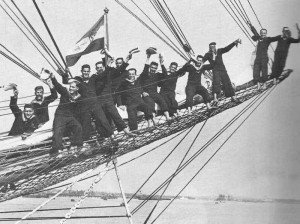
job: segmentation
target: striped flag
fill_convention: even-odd
[[[85,55],[90,53],[96,51],[103,49],[104,47],[105,26],[104,25],[104,14],[87,33],[79,40],[66,57],[66,62],[68,67],[75,65],[82,55]]]

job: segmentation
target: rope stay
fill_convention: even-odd
[[[118,4],[130,14],[136,19],[149,30],[154,34],[161,40],[166,44],[180,56],[187,61],[190,59],[185,55],[184,55],[180,52],[170,43],[166,40],[154,30],[147,24],[142,20],[127,7],[122,3],[118,0],[116,0],[114,1]]]
[[[63,67],[51,50],[49,48],[41,37],[35,29],[31,24],[30,22],[22,12],[15,2],[13,1],[15,0],[11,0],[12,3],[22,17],[29,27],[29,29],[23,22],[6,3],[5,3],[7,7],[11,10],[18,19],[28,31],[31,35],[40,45],[45,51],[53,61],[58,68],[63,69]]]
[[[252,110],[242,121],[232,132],[219,147],[210,157],[200,168],[192,177],[184,186],[175,196],[155,218],[151,223],[152,224],[159,218],[174,201],[185,189],[199,174],[208,164],[216,155],[222,148],[230,139],[237,131],[255,111],[267,98],[272,92],[276,87],[276,86],[269,90],[269,92]]]
[[[189,129],[186,133],[180,140],[171,150],[154,170],[142,184],[135,192],[128,201],[128,203],[136,196],[139,191],[140,193],[140,191],[150,179],[159,169],[164,163],[178,147],[183,141],[191,132],[195,127],[195,125]]]
[[[54,195],[44,202],[31,211],[31,212],[24,216],[17,222],[14,224],[18,224],[22,221],[26,219],[31,216],[38,211],[47,204],[51,201],[56,198],[61,194],[69,189],[75,185],[81,178],[78,178],[64,188],[59,191]],[[92,172],[96,169],[92,169],[83,176],[86,176]],[[101,173],[100,171],[99,173]]]
[[[188,154],[194,145],[195,142],[198,138],[201,132],[206,124],[208,120],[208,118],[207,118],[202,125],[197,134],[188,148],[188,149],[181,160],[174,173],[172,174],[175,174],[181,166],[184,161],[186,158]],[[154,211],[157,207],[159,203],[166,191],[170,185],[172,181],[175,177],[175,175],[173,175],[171,179],[168,182],[165,188],[161,194],[160,194],[159,198],[156,202],[156,203],[149,214],[144,222],[144,224],[146,224],[149,220]]]
[[[137,206],[133,209],[132,214],[134,214],[143,206],[160,190],[170,181],[173,176],[173,175],[177,175],[184,169],[194,160],[215,140],[226,130],[240,117],[266,93],[265,91],[263,94],[256,97],[244,108],[233,118],[226,124],[209,140],[195,153],[179,168],[179,170],[170,176],[158,187],[142,202]]]
[[[71,216],[75,213],[77,208],[80,207],[80,206],[85,199],[86,199],[89,194],[93,189],[95,185],[99,183],[108,172],[109,171],[109,167],[107,163],[106,166],[104,170],[99,172],[94,180],[87,190],[85,191],[83,196],[81,196],[79,201],[76,203],[74,205],[70,210],[65,216],[65,218],[60,221],[60,224],[62,224],[66,223],[67,220],[71,218]]]
[[[34,47],[41,55],[55,71],[56,69],[46,56],[44,54],[30,38],[20,26],[7,11],[0,3],[0,6],[2,9],[6,14],[13,22],[25,36],[30,42]]]

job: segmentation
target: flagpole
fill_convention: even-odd
[[[109,10],[107,7],[104,9],[104,13],[105,27],[105,39],[104,43],[107,47],[108,52],[109,50],[109,40],[108,25],[108,14]],[[106,54],[105,59],[106,67],[108,64],[108,58]]]

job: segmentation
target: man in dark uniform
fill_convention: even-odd
[[[9,136],[23,135],[22,136],[23,141],[25,139],[33,133],[38,127],[38,120],[34,112],[34,108],[32,104],[26,104],[25,103],[23,112],[18,106],[17,103],[18,95],[18,91],[15,86],[14,91],[14,96],[11,97],[10,104],[10,108],[15,117],[15,119],[12,127],[9,133]]]
[[[120,96],[123,100],[122,103],[127,106],[127,110],[130,130],[136,130],[138,129],[137,118],[137,111],[141,111],[145,113],[145,118],[148,122],[148,127],[152,126],[151,125],[151,121],[149,120],[153,120],[152,121],[155,126],[155,121],[154,121],[151,108],[144,102],[141,96],[142,92],[142,89],[140,83],[140,78],[136,78],[136,69],[132,68],[128,70],[128,74],[124,81],[121,83],[120,88]]]
[[[155,112],[155,102],[159,105],[161,110],[164,114],[167,120],[170,120],[168,109],[168,105],[167,104],[163,98],[158,92],[157,88],[162,76],[166,76],[167,75],[167,71],[163,63],[165,61],[160,53],[159,59],[162,70],[162,73],[157,73],[158,63],[154,62],[149,63],[151,54],[147,53],[147,59],[144,68],[143,72],[140,75],[140,80],[143,90],[143,94],[142,92],[143,98],[144,100],[147,105],[150,105],[153,113]]]
[[[49,96],[45,97],[44,96],[44,90],[43,86],[39,86],[35,87],[35,98],[31,103],[34,107],[35,111],[35,115],[37,116],[39,123],[44,123],[50,120],[49,119],[48,105],[53,102],[57,99],[57,93],[52,84],[50,79],[47,80],[49,88],[51,93]]]
[[[254,35],[252,38],[255,41],[257,41],[256,52],[256,57],[254,61],[253,72],[253,78],[254,84],[257,84],[257,88],[260,89],[265,89],[266,87],[265,81],[266,82],[268,78],[268,60],[269,62],[268,53],[268,48],[271,43],[277,41],[281,38],[279,34],[279,36],[271,37],[267,37],[267,30],[265,29],[261,29],[259,35],[258,33],[254,27],[250,24],[249,24]]]
[[[77,86],[79,82],[75,80],[72,80],[68,89],[59,84],[53,74],[51,74],[51,80],[57,92],[61,95],[59,104],[56,110],[53,125],[53,137],[52,148],[50,151],[50,155],[54,155],[64,148],[62,142],[63,135],[67,129],[73,134],[70,138],[71,142],[71,148],[82,147],[83,143],[82,134],[82,128],[80,124],[77,120],[75,115],[79,108],[80,94],[78,93],[79,87]]]
[[[203,62],[203,57],[202,55],[198,55],[195,60],[193,59],[188,62],[181,68],[181,72],[186,73],[184,72],[189,72],[188,79],[186,89],[185,88],[186,94],[186,105],[189,115],[192,111],[193,103],[193,97],[197,94],[201,95],[205,104],[206,104],[207,108],[208,109],[212,109],[212,108],[209,102],[210,102],[210,98],[209,94],[207,90],[201,83],[201,77],[206,70],[210,70],[214,67],[213,66],[212,64],[204,65]],[[193,64],[190,63],[193,62]]]
[[[172,62],[169,67],[169,70],[165,76],[163,73],[160,79],[161,80],[158,85],[161,87],[160,92],[160,94],[166,103],[169,109],[169,113],[171,117],[173,116],[177,116],[179,115],[178,108],[178,103],[176,100],[176,93],[175,93],[177,81],[180,76],[184,75],[185,71],[184,72],[182,68],[177,71],[178,65],[176,62]]]
[[[95,85],[99,76],[95,75],[95,74],[90,77],[90,65],[86,64],[82,66],[81,71],[82,75],[74,78],[79,81],[78,88],[79,86],[79,91],[78,91],[82,98],[80,102],[80,111],[78,119],[82,125],[83,135],[83,140],[87,140],[90,138],[91,128],[92,130],[91,121],[91,117],[93,116],[97,123],[101,125],[101,134],[105,137],[110,137],[113,133],[111,127],[99,102],[97,98]],[[63,84],[67,84],[68,82],[67,72],[63,77]]]
[[[125,70],[126,71],[121,72],[121,74],[117,75],[116,76],[112,81],[112,94],[114,102],[115,105],[116,103],[118,107],[119,106],[121,105],[118,105],[119,99],[120,101],[119,92],[118,94],[120,85],[124,80],[125,78],[128,74],[129,73]],[[116,67],[111,69],[116,71],[124,62],[124,59],[121,57],[120,57],[116,59],[115,63]]]
[[[291,32],[288,27],[283,27],[282,34],[282,35],[278,41],[277,46],[275,50],[274,60],[272,68],[271,78],[273,78],[274,84],[277,84],[279,76],[281,75],[285,66],[288,53],[289,49],[291,43],[299,43],[300,41],[300,29],[298,25],[296,23],[296,27],[298,31],[298,39],[295,39],[291,37]]]
[[[203,63],[208,60],[211,65],[212,65],[213,79],[212,88],[214,96],[214,102],[218,102],[217,96],[220,94],[221,90],[221,86],[222,86],[224,93],[226,97],[231,97],[232,101],[236,102],[240,101],[235,97],[235,93],[230,79],[224,64],[223,61],[222,55],[227,52],[231,50],[234,46],[236,46],[241,43],[241,39],[238,39],[234,41],[234,42],[223,48],[216,49],[216,43],[214,42],[210,43],[209,46],[209,52],[204,55],[203,59]]]
[[[136,135],[132,133],[131,133],[127,126],[118,112],[113,100],[112,93],[112,83],[114,79],[123,73],[128,65],[128,61],[132,58],[129,54],[125,61],[120,67],[113,69],[109,66],[105,66],[103,61],[100,61],[96,63],[96,76],[98,76],[96,83],[96,91],[98,98],[99,103],[100,102],[101,106],[107,117],[110,117],[116,126],[118,131],[124,131],[127,135],[132,136]],[[97,122],[96,123],[98,126]]]

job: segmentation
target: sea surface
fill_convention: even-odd
[[[258,203],[248,202],[229,202],[215,203],[214,201],[194,200],[183,199],[181,200],[176,200],[166,211],[163,215],[159,217],[155,223],[168,224],[166,223],[187,224],[276,224],[296,224],[300,223],[300,204],[271,203],[271,202]],[[29,209],[31,210],[48,199],[42,198],[18,198],[13,200],[1,203],[0,211]],[[82,216],[102,216],[125,215],[125,210],[123,206],[119,208],[110,208],[80,209],[75,212],[71,217]],[[104,223],[106,224],[129,223],[127,218],[105,218],[101,219],[75,219],[69,220],[65,223],[72,223],[77,224],[81,223],[94,224]],[[68,197],[65,198],[59,197],[47,204],[42,208],[71,208],[79,199]],[[122,199],[104,200],[97,198],[88,198],[82,203],[82,207],[116,205],[120,205]],[[143,223],[156,201],[152,201],[133,215],[133,223]],[[30,217],[55,217],[63,217],[69,210],[60,211],[37,212]],[[29,212],[19,212],[12,214],[6,214],[0,213],[0,218],[22,217]],[[28,223],[32,224],[43,223],[59,223],[59,219],[54,220],[30,221],[25,220],[20,223]],[[169,201],[162,201],[157,208],[156,212],[152,214],[153,219],[159,212]],[[130,204],[130,210],[134,209],[142,201],[134,200]],[[0,221],[0,223],[16,223],[14,222],[6,222]]]

